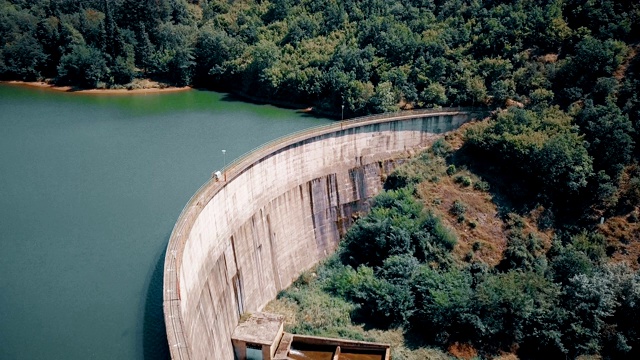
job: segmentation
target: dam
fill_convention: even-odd
[[[185,206],[171,234],[165,257],[164,271],[163,304],[168,342],[172,359],[234,359],[231,336],[243,313],[259,311],[283,289],[287,287],[302,273],[336,250],[341,237],[352,223],[356,213],[368,210],[368,200],[382,189],[383,178],[398,164],[445,132],[456,129],[465,122],[484,116],[485,111],[457,108],[408,112],[365,117],[306,130],[271,142],[239,158],[202,186]]]

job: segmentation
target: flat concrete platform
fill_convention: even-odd
[[[264,313],[253,313],[247,320],[239,324],[233,333],[232,338],[233,341],[239,341],[247,343],[271,346],[274,342],[280,338],[282,334],[284,321],[284,317],[279,315]]]

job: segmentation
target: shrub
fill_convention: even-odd
[[[412,323],[419,332],[432,341],[443,343],[450,341],[450,337],[457,337],[469,331],[469,323],[473,317],[469,316],[473,305],[473,298],[472,279],[469,272],[455,268],[448,271],[441,271],[433,269],[424,264],[413,279],[416,309]]]
[[[482,191],[486,192],[489,191],[490,187],[489,183],[485,181],[480,180],[480,181],[475,182],[473,187],[475,190]]]
[[[458,184],[460,184],[464,187],[467,187],[471,185],[472,183],[471,179],[467,176],[459,175],[454,178],[454,182]]]
[[[510,233],[507,240],[507,246],[504,252],[502,261],[498,267],[504,270],[517,269],[527,271],[532,271],[537,268],[546,266],[546,259],[543,254],[542,241],[533,234],[523,235],[521,231],[517,230]]]
[[[562,321],[563,315],[560,304],[562,292],[560,286],[547,279],[541,274],[532,272],[510,271],[506,273],[488,274],[482,282],[477,286],[473,300],[478,312],[482,326],[479,335],[485,344],[489,343],[492,347],[506,349],[514,344],[518,344],[549,351],[562,347],[557,329],[558,323]]]
[[[334,327],[348,326],[351,322],[350,314],[353,310],[353,305],[345,300],[331,295],[318,288],[306,287],[302,290],[289,290],[282,296],[291,299],[299,304],[298,318],[303,320],[298,325],[294,327],[295,332],[301,332],[307,327],[306,334],[312,329],[316,331],[323,330]]]
[[[395,190],[406,187],[410,182],[409,177],[404,173],[399,171],[395,171],[389,175],[386,179],[384,183],[384,190]]]
[[[396,284],[377,277],[372,269],[368,267],[362,266],[357,269],[357,277],[361,280],[357,283],[352,300],[359,305],[358,314],[366,321],[376,326],[385,328],[392,326],[400,326],[408,324],[409,319],[413,312],[414,306],[414,296],[409,285],[400,283]]]
[[[452,175],[456,172],[456,168],[455,165],[451,164],[453,165],[449,165],[446,170],[447,175],[451,176]]]
[[[455,200],[452,205],[450,209],[451,214],[460,217],[458,216],[462,216],[466,213],[467,207],[467,205],[463,202],[459,200]]]
[[[421,228],[426,231],[435,244],[449,251],[453,249],[457,242],[457,238],[446,226],[442,224],[440,218],[429,212],[425,218],[422,223]]]
[[[433,154],[437,156],[444,157],[450,153],[452,149],[450,145],[442,138],[440,138],[436,141],[435,141],[431,148]]]
[[[469,261],[473,260],[474,252],[472,251],[470,251],[466,253],[464,259],[465,262],[471,262]]]

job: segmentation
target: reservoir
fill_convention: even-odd
[[[174,93],[138,95],[95,95],[63,93],[0,84],[0,276],[0,359],[160,359],[168,357],[162,310],[162,270],[165,248],[174,223],[190,196],[218,169],[244,153],[268,141],[295,131],[330,122],[290,110],[244,103],[219,93],[194,90]]]

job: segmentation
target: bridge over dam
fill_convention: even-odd
[[[457,128],[467,121],[485,116],[486,111],[460,108],[407,112],[366,117],[310,129],[275,140],[241,157],[225,168],[220,179],[212,178],[199,189],[185,206],[171,234],[165,257],[163,288],[164,313],[168,342],[172,359],[234,359],[231,335],[243,313],[259,311],[283,289],[287,287],[301,274],[335,251],[341,237],[352,223],[354,213],[368,210],[367,200],[382,190],[382,181],[398,162],[427,145],[443,133]]]

